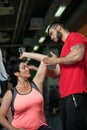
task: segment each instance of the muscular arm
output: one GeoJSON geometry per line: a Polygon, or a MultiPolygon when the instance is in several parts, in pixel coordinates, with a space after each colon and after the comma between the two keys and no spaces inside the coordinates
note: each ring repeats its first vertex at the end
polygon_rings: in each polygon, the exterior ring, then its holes
{"type": "Polygon", "coordinates": [[[84,45],[80,44],[77,45],[72,47],[70,53],[63,57],[58,57],[60,58],[54,57],[52,54],[52,57],[48,58],[44,58],[44,63],[46,63],[48,65],[63,64],[74,64],[82,60],[84,53],[85,49],[84,45]]]}
{"type": "Polygon", "coordinates": [[[65,64],[73,64],[78,62],[82,60],[84,53],[85,48],[84,45],[80,44],[79,44],[75,46],[74,45],[71,49],[71,52],[67,55],[64,57],[58,59],[58,63],[65,64]]]}

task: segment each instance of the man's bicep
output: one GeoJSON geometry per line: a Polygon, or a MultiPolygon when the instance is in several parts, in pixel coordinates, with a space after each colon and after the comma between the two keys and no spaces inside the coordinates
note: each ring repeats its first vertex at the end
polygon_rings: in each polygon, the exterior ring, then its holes
{"type": "Polygon", "coordinates": [[[75,53],[77,55],[81,58],[83,57],[85,49],[85,46],[82,44],[78,44],[76,45],[71,48],[71,52],[75,53]]]}
{"type": "Polygon", "coordinates": [[[83,44],[78,44],[76,45],[71,47],[71,51],[74,50],[78,50],[76,51],[80,50],[84,51],[85,47],[83,44]]]}

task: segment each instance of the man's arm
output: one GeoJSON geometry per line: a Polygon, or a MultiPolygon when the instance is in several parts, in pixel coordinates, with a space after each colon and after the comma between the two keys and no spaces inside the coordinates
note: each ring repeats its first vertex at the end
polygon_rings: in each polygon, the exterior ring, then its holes
{"type": "Polygon", "coordinates": [[[45,64],[50,65],[63,64],[74,64],[82,60],[84,54],[85,48],[85,46],[81,44],[79,44],[77,45],[72,47],[70,53],[63,57],[58,57],[60,58],[54,57],[53,53],[52,56],[53,57],[46,57],[48,58],[45,57],[43,61],[44,61],[45,64]]]}
{"type": "Polygon", "coordinates": [[[47,71],[46,76],[49,77],[54,78],[58,78],[60,75],[60,68],[59,64],[57,64],[55,69],[47,69],[47,71]]]}
{"type": "MultiPolygon", "coordinates": [[[[48,69],[47,67],[46,77],[57,78],[59,75],[60,77],[60,69],[59,64],[58,66],[57,64],[55,69],[48,69]]],[[[38,71],[38,67],[37,67],[33,65],[29,65],[29,69],[36,71],[38,71]]]]}

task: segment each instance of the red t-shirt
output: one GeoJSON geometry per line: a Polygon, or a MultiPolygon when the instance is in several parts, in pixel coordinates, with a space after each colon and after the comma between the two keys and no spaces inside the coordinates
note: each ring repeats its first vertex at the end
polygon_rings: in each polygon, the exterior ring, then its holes
{"type": "Polygon", "coordinates": [[[78,44],[83,44],[85,47],[85,51],[83,59],[77,63],[70,65],[60,65],[61,72],[59,86],[59,90],[61,98],[65,97],[72,94],[79,93],[87,92],[87,59],[86,61],[87,55],[87,39],[82,35],[81,34],[72,32],[73,33],[70,33],[66,40],[62,49],[60,57],[63,57],[67,55],[70,51],[72,47],[78,44]]]}

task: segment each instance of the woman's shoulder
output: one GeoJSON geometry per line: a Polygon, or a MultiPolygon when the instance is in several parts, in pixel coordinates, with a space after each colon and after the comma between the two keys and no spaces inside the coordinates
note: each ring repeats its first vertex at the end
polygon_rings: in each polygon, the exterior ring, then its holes
{"type": "Polygon", "coordinates": [[[12,98],[12,94],[11,90],[7,90],[3,97],[2,102],[12,103],[11,102],[12,98]]]}
{"type": "Polygon", "coordinates": [[[5,94],[4,96],[6,96],[11,95],[12,97],[12,94],[11,89],[8,89],[5,94]]]}

